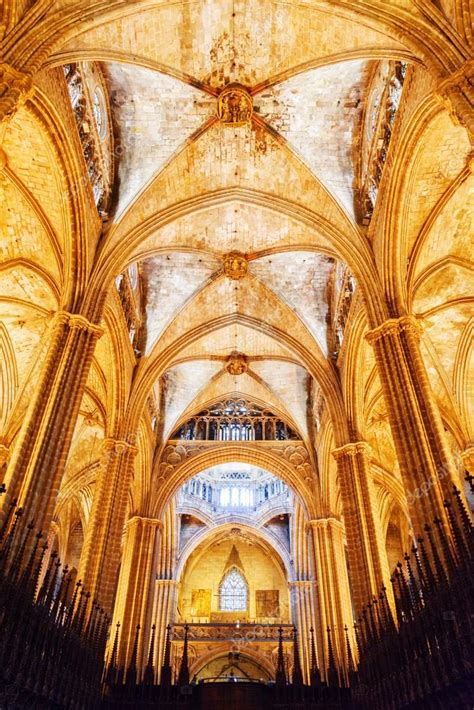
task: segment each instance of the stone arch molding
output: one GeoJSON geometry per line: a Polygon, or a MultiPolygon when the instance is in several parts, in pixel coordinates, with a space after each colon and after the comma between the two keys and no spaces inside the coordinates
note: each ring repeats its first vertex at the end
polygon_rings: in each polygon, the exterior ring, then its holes
{"type": "Polygon", "coordinates": [[[191,538],[182,551],[176,569],[176,579],[181,580],[183,574],[185,573],[187,564],[193,555],[201,546],[205,548],[212,544],[213,540],[226,539],[227,533],[231,532],[245,539],[253,539],[266,553],[270,549],[273,554],[277,557],[282,569],[285,573],[289,582],[293,581],[294,576],[294,572],[289,553],[283,547],[276,538],[271,535],[266,529],[253,527],[249,521],[245,522],[232,520],[231,524],[227,522],[211,528],[207,528],[201,531],[191,538]]]}
{"type": "Polygon", "coordinates": [[[290,486],[299,498],[306,513],[310,519],[317,514],[318,504],[315,492],[316,477],[308,451],[301,441],[261,442],[250,444],[246,442],[235,442],[231,445],[227,442],[203,442],[187,441],[176,443],[169,443],[163,450],[157,466],[156,476],[160,491],[155,505],[157,518],[162,513],[170,498],[184,482],[206,468],[223,463],[250,463],[266,470],[277,476],[290,486]]]}

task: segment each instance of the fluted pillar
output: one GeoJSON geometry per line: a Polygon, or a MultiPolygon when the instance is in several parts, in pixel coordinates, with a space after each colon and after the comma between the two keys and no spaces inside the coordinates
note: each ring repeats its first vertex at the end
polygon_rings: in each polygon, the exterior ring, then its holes
{"type": "Polygon", "coordinates": [[[383,585],[387,586],[387,593],[391,595],[391,586],[389,582],[389,567],[380,522],[377,518],[375,505],[373,483],[370,468],[371,448],[365,441],[348,444],[332,452],[336,460],[344,518],[351,583],[354,605],[357,616],[362,606],[374,596],[378,596],[383,585]]]}
{"type": "Polygon", "coordinates": [[[139,678],[147,659],[150,633],[152,622],[155,580],[159,545],[159,536],[162,524],[158,519],[134,516],[126,523],[121,565],[115,601],[113,627],[118,621],[121,625],[118,653],[119,664],[126,668],[130,658],[134,642],[137,624],[141,629],[137,656],[138,674],[139,678]]]}
{"type": "Polygon", "coordinates": [[[310,628],[317,628],[316,608],[317,584],[315,580],[296,580],[288,583],[290,592],[291,612],[292,621],[298,631],[301,666],[304,682],[310,684],[310,679],[311,657],[310,634],[310,628]]]}
{"type": "Polygon", "coordinates": [[[155,667],[159,676],[162,667],[167,625],[173,623],[177,606],[179,587],[179,582],[174,579],[157,579],[155,583],[155,599],[153,617],[153,622],[156,626],[156,633],[157,639],[155,651],[155,667]]]}
{"type": "Polygon", "coordinates": [[[55,316],[50,329],[48,350],[44,361],[38,373],[35,390],[27,409],[19,436],[10,459],[6,474],[7,495],[3,497],[3,513],[7,510],[11,499],[17,497],[27,513],[22,520],[24,525],[34,518],[36,528],[47,531],[50,525],[60,485],[97,339],[102,333],[102,329],[78,315],[61,312],[55,316]]]}
{"type": "Polygon", "coordinates": [[[113,439],[105,439],[104,446],[94,493],[90,517],[85,533],[85,540],[80,561],[78,576],[83,582],[84,586],[108,613],[112,610],[118,570],[120,564],[122,535],[125,523],[126,510],[133,468],[133,459],[138,449],[126,441],[113,439]]]}
{"type": "Polygon", "coordinates": [[[324,677],[327,671],[328,661],[328,645],[326,629],[331,628],[331,637],[335,659],[340,669],[344,669],[346,665],[346,650],[344,626],[348,626],[353,648],[353,621],[352,604],[345,553],[344,536],[344,526],[340,521],[334,518],[323,518],[309,521],[313,537],[319,603],[320,625],[320,632],[322,637],[319,641],[322,647],[324,657],[321,664],[320,673],[324,677]]]}
{"type": "Polygon", "coordinates": [[[448,529],[443,499],[457,478],[453,459],[445,434],[441,418],[422,357],[420,347],[421,327],[414,316],[406,316],[396,319],[390,319],[366,335],[373,347],[398,459],[410,509],[410,514],[416,535],[422,534],[424,524],[439,516],[448,529]]]}

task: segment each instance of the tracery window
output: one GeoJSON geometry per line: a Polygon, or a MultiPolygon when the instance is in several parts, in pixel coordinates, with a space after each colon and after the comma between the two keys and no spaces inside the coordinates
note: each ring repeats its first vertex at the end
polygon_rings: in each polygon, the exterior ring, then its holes
{"type": "Polygon", "coordinates": [[[79,64],[66,64],[63,68],[70,100],[78,130],[87,172],[91,185],[95,203],[100,214],[105,216],[110,198],[112,178],[112,167],[110,143],[112,138],[108,129],[104,95],[101,88],[97,85],[98,70],[79,64]]]}
{"type": "Polygon", "coordinates": [[[276,440],[299,439],[297,433],[283,421],[270,411],[265,409],[254,403],[244,400],[226,400],[210,407],[189,420],[175,432],[171,438],[176,439],[201,440],[238,441],[265,440],[276,440]]]}
{"type": "Polygon", "coordinates": [[[97,86],[93,94],[93,103],[92,107],[95,121],[99,135],[102,139],[105,135],[106,129],[106,118],[104,114],[104,106],[102,94],[97,86]]]}
{"type": "Polygon", "coordinates": [[[219,589],[219,607],[221,611],[246,611],[248,607],[248,588],[245,579],[240,571],[235,566],[225,574],[219,589]]]}
{"type": "Polygon", "coordinates": [[[356,282],[352,273],[345,263],[337,261],[334,266],[329,283],[329,320],[330,324],[329,343],[330,350],[334,358],[337,358],[343,342],[345,328],[348,320],[351,305],[356,288],[356,282]]]}
{"type": "Polygon", "coordinates": [[[124,316],[131,343],[136,355],[140,355],[140,338],[142,330],[142,294],[140,286],[140,276],[136,264],[132,264],[127,270],[115,278],[115,284],[122,306],[124,316]]]}
{"type": "Polygon", "coordinates": [[[367,155],[363,172],[361,191],[362,213],[362,224],[369,225],[375,205],[383,169],[387,156],[396,116],[398,110],[407,69],[407,64],[401,61],[381,63],[379,73],[377,78],[378,84],[373,91],[367,108],[366,133],[367,155]]]}

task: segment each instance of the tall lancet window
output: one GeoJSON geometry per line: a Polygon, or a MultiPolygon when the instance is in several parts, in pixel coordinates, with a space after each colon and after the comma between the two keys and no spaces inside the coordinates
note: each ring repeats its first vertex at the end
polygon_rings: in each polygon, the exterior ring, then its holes
{"type": "Polygon", "coordinates": [[[243,575],[237,568],[233,567],[225,574],[220,585],[219,592],[219,606],[221,611],[246,611],[248,607],[248,589],[247,584],[243,575]]]}

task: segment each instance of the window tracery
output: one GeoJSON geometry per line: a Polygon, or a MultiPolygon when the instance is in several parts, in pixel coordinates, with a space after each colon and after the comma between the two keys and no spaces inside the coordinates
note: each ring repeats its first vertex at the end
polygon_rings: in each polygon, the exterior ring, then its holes
{"type": "Polygon", "coordinates": [[[141,337],[143,316],[142,315],[142,297],[139,272],[136,264],[133,264],[124,272],[115,278],[115,284],[120,300],[131,344],[137,357],[141,354],[140,341],[141,337]]]}
{"type": "Polygon", "coordinates": [[[87,172],[98,211],[102,216],[106,216],[111,194],[112,183],[111,136],[108,127],[108,120],[104,94],[98,83],[98,72],[94,66],[90,67],[82,64],[66,64],[63,68],[70,100],[78,130],[87,172]]]}
{"type": "Polygon", "coordinates": [[[329,287],[329,319],[330,327],[329,348],[332,353],[334,358],[337,358],[343,343],[344,333],[348,318],[351,305],[356,288],[356,282],[354,277],[347,265],[342,262],[336,262],[330,278],[329,287]]]}
{"type": "Polygon", "coordinates": [[[400,103],[402,91],[407,69],[407,65],[404,61],[381,63],[380,75],[376,77],[378,85],[373,90],[366,114],[366,127],[365,138],[367,155],[363,169],[361,188],[362,222],[365,226],[369,224],[372,216],[377,198],[379,186],[387,156],[396,116],[400,103]]]}
{"type": "Polygon", "coordinates": [[[241,572],[236,567],[232,567],[224,576],[219,587],[219,609],[222,611],[246,611],[248,607],[248,587],[245,579],[241,572]]]}
{"type": "Polygon", "coordinates": [[[299,439],[297,433],[282,420],[276,416],[272,412],[245,400],[227,400],[216,404],[204,410],[190,419],[175,432],[171,439],[202,440],[239,441],[264,440],[276,440],[299,439]]]}

